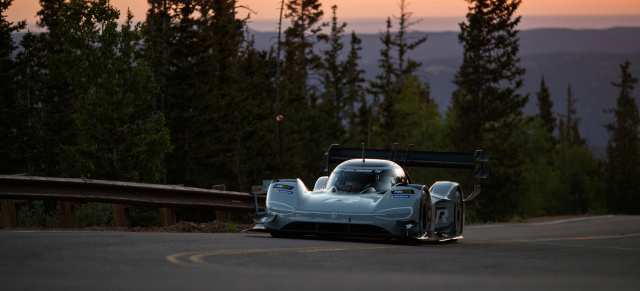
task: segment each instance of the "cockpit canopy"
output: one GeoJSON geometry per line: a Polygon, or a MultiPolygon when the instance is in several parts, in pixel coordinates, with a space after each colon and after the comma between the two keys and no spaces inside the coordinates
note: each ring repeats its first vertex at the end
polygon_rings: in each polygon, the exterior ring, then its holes
{"type": "Polygon", "coordinates": [[[395,185],[402,183],[408,183],[404,170],[398,165],[390,161],[372,159],[368,159],[364,162],[360,159],[347,161],[337,166],[331,174],[325,188],[331,190],[334,186],[336,191],[344,193],[352,193],[356,194],[363,193],[384,193],[395,185]]]}

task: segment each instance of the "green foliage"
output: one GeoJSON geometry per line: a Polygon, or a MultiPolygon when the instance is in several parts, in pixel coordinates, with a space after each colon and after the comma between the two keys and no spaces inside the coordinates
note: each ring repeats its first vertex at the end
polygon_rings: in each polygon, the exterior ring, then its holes
{"type": "Polygon", "coordinates": [[[87,203],[85,204],[75,204],[75,215],[77,223],[77,228],[84,228],[94,226],[100,227],[113,226],[113,215],[112,208],[111,204],[101,203],[87,203]]]}
{"type": "Polygon", "coordinates": [[[225,228],[225,232],[232,233],[238,232],[237,231],[237,230],[235,226],[233,224],[229,223],[227,224],[226,224],[225,228]]]}
{"type": "Polygon", "coordinates": [[[16,32],[26,27],[26,21],[21,21],[16,24],[6,21],[6,12],[14,0],[10,0],[0,2],[0,158],[0,173],[10,173],[16,171],[25,171],[20,165],[24,165],[23,155],[17,154],[21,149],[15,145],[21,141],[20,135],[12,129],[16,128],[22,125],[21,119],[26,119],[21,111],[21,107],[17,99],[18,91],[15,80],[18,74],[17,63],[12,57],[13,52],[18,48],[12,38],[12,33],[16,32]]]}
{"type": "Polygon", "coordinates": [[[398,95],[395,104],[390,110],[392,111],[391,116],[395,116],[394,122],[396,126],[394,135],[398,141],[404,141],[416,144],[425,149],[434,150],[441,150],[444,145],[444,140],[442,120],[441,116],[438,110],[438,105],[430,99],[430,91],[429,84],[421,81],[415,76],[408,76],[402,91],[398,95]]]}
{"type": "Polygon", "coordinates": [[[104,1],[91,2],[81,1],[71,1],[62,6],[60,16],[63,20],[57,32],[64,41],[64,49],[60,55],[51,57],[52,63],[66,72],[64,77],[73,89],[71,97],[75,100],[72,117],[77,129],[77,140],[72,144],[62,146],[60,168],[62,176],[75,177],[81,176],[99,179],[154,182],[165,174],[161,165],[162,155],[170,150],[169,137],[162,114],[153,115],[147,108],[151,95],[156,89],[150,70],[144,63],[136,60],[134,56],[136,44],[141,38],[137,27],[133,27],[131,23],[132,15],[128,15],[128,21],[118,30],[117,20],[120,13],[104,1]]]}
{"type": "Polygon", "coordinates": [[[521,199],[519,215],[523,217],[549,216],[554,215],[591,213],[603,213],[602,200],[599,196],[600,183],[599,176],[599,166],[598,162],[589,150],[580,146],[569,146],[561,144],[554,148],[554,143],[546,128],[545,123],[538,119],[531,123],[527,130],[529,134],[524,148],[523,155],[525,157],[521,199]]]}
{"type": "Polygon", "coordinates": [[[520,150],[525,147],[528,133],[527,129],[530,119],[511,116],[495,122],[487,123],[483,129],[483,136],[484,150],[488,150],[492,153],[490,161],[485,165],[491,169],[490,177],[482,184],[482,199],[477,199],[467,205],[470,212],[469,218],[481,221],[509,221],[518,213],[519,195],[522,190],[525,157],[521,154],[520,150]]]}
{"type": "Polygon", "coordinates": [[[597,211],[596,204],[600,202],[597,196],[597,191],[600,187],[600,181],[596,180],[598,168],[598,163],[591,152],[587,149],[583,147],[574,147],[570,149],[567,157],[569,166],[565,175],[565,181],[562,185],[568,188],[566,192],[569,194],[569,207],[563,213],[578,214],[597,211]]]}
{"type": "MultiPolygon", "coordinates": [[[[410,144],[414,144],[415,150],[438,151],[447,151],[447,143],[445,140],[445,129],[444,122],[441,115],[438,110],[438,105],[430,99],[430,91],[429,84],[424,82],[420,81],[418,77],[413,75],[407,77],[401,90],[397,96],[393,105],[388,109],[387,118],[392,118],[395,127],[391,128],[395,141],[399,142],[401,147],[410,144]]],[[[451,171],[439,169],[419,168],[411,168],[410,172],[412,179],[417,183],[422,183],[429,185],[438,180],[451,180],[451,171]]],[[[384,135],[382,127],[374,125],[373,131],[373,135],[379,137],[384,135]]],[[[385,145],[382,140],[378,138],[373,138],[379,144],[379,148],[388,148],[390,144],[385,145]]],[[[382,123],[389,122],[383,118],[382,123]]]]}
{"type": "Polygon", "coordinates": [[[525,159],[522,168],[524,169],[519,200],[517,202],[520,207],[517,214],[523,217],[533,217],[558,214],[555,209],[560,208],[557,187],[562,184],[556,169],[553,164],[555,160],[549,153],[553,153],[553,145],[551,137],[542,120],[537,119],[528,124],[525,136],[526,140],[521,154],[525,159]]]}
{"type": "Polygon", "coordinates": [[[55,207],[55,201],[53,204],[44,202],[39,200],[34,200],[28,202],[20,207],[19,214],[19,218],[20,226],[25,227],[40,227],[53,228],[58,227],[58,212],[55,207]]]}
{"type": "Polygon", "coordinates": [[[131,223],[131,227],[149,227],[160,226],[161,222],[159,212],[157,208],[147,207],[131,207],[126,209],[130,219],[131,223]]]}

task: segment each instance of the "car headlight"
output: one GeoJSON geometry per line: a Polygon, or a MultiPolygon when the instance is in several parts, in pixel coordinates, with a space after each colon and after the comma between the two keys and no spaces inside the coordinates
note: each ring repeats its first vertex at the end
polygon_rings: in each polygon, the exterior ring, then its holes
{"type": "Polygon", "coordinates": [[[381,211],[375,212],[375,217],[383,219],[394,220],[402,219],[406,219],[410,217],[413,213],[413,209],[410,207],[398,207],[400,208],[396,208],[386,209],[381,211]]]}
{"type": "Polygon", "coordinates": [[[289,205],[283,203],[277,202],[272,202],[274,201],[267,203],[267,210],[269,213],[276,214],[286,215],[287,214],[291,214],[295,212],[295,208],[289,205]]]}

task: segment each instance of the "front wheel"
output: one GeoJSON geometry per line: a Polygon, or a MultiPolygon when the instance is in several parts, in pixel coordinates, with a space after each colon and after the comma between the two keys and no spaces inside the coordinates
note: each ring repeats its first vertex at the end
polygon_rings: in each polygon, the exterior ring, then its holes
{"type": "Polygon", "coordinates": [[[420,228],[418,238],[429,238],[432,234],[431,230],[433,229],[433,222],[432,211],[433,213],[432,207],[427,201],[427,194],[423,192],[420,205],[420,220],[419,224],[420,228]]]}
{"type": "Polygon", "coordinates": [[[415,245],[420,243],[422,238],[428,238],[430,234],[432,234],[431,230],[432,226],[432,207],[427,202],[426,195],[427,194],[423,193],[420,202],[418,229],[418,233],[413,236],[402,236],[396,237],[396,241],[400,243],[400,244],[415,245]]]}

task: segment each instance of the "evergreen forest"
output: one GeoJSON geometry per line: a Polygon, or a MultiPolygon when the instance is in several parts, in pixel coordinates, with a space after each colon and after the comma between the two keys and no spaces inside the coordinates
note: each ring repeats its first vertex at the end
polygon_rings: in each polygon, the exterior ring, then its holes
{"type": "MultiPolygon", "coordinates": [[[[11,34],[25,30],[26,22],[8,23],[5,13],[14,0],[1,0],[0,11],[0,173],[165,184],[205,188],[224,183],[228,190],[247,192],[264,181],[279,178],[301,178],[309,188],[325,171],[328,145],[389,149],[394,142],[402,149],[413,143],[416,150],[470,152],[480,149],[491,152],[491,173],[477,199],[466,205],[468,222],[512,221],[541,216],[596,214],[640,214],[640,201],[632,195],[640,192],[640,121],[634,88],[638,81],[628,68],[640,64],[618,63],[619,75],[601,81],[615,87],[620,95],[603,97],[617,100],[617,107],[605,109],[615,120],[605,126],[609,136],[605,159],[597,159],[581,137],[571,84],[567,84],[567,108],[555,108],[543,75],[538,92],[522,93],[525,70],[520,64],[517,10],[523,0],[459,0],[469,3],[465,21],[459,24],[458,40],[465,52],[453,82],[456,88],[445,111],[430,97],[430,85],[415,74],[422,64],[408,57],[409,52],[418,52],[429,37],[409,37],[415,20],[408,1],[398,0],[398,8],[381,26],[378,66],[381,73],[369,80],[360,66],[361,39],[339,18],[340,8],[319,0],[283,0],[281,25],[277,46],[258,50],[247,24],[252,12],[238,0],[147,0],[149,8],[144,23],[133,23],[131,12],[114,9],[107,0],[40,0],[37,22],[44,32],[25,34],[17,44],[11,34]],[[537,104],[539,112],[533,116],[522,113],[528,101],[537,104]],[[122,14],[127,21],[118,22],[122,14]]],[[[429,185],[437,180],[461,181],[467,196],[471,189],[471,173],[451,170],[409,169],[415,182],[429,185]]],[[[186,219],[204,219],[186,215],[186,219]]]]}

